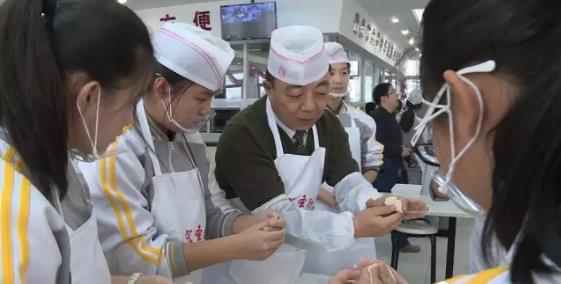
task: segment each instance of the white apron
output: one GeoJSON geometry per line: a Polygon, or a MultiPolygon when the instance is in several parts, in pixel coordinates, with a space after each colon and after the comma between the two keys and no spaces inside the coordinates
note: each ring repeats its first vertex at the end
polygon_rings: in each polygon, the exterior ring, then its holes
{"type": "MultiPolygon", "coordinates": [[[[72,284],[95,284],[93,283],[104,284],[111,283],[111,275],[100,243],[98,237],[97,223],[92,210],[88,219],[79,227],[73,231],[67,224],[66,228],[69,236],[70,244],[70,267],[72,284]]],[[[60,213],[64,217],[60,199],[57,191],[53,190],[54,201],[56,208],[60,213]]],[[[83,180],[78,179],[75,184],[81,186],[75,190],[87,191],[83,180]]],[[[84,192],[84,196],[89,196],[84,192]]]]}
{"type": "MultiPolygon", "coordinates": [[[[142,135],[150,147],[148,151],[153,164],[155,175],[152,179],[154,191],[154,196],[151,205],[151,210],[157,230],[167,234],[171,237],[184,240],[186,242],[198,242],[204,240],[206,227],[206,218],[205,201],[203,191],[202,179],[192,157],[193,166],[193,170],[166,174],[162,174],[160,164],[155,152],[155,148],[142,101],[137,104],[137,115],[140,124],[142,135]]],[[[194,284],[200,284],[202,272],[198,270],[185,277],[178,278],[174,279],[175,283],[185,284],[188,280],[194,284]]]]}
{"type": "MultiPolygon", "coordinates": [[[[345,127],[345,130],[348,135],[349,144],[351,152],[353,158],[357,163],[360,171],[361,165],[361,154],[362,152],[361,147],[360,130],[357,126],[353,118],[349,116],[351,120],[351,127],[345,127]]],[[[327,211],[333,211],[333,209],[324,203],[320,201],[316,205],[316,209],[319,209],[327,211]]],[[[329,186],[328,184],[324,182],[321,187],[330,192],[333,193],[333,187],[329,186]]]]}
{"type": "MultiPolygon", "coordinates": [[[[276,119],[269,100],[266,101],[266,109],[269,127],[273,135],[276,147],[277,157],[274,163],[285,186],[285,193],[296,206],[309,210],[314,209],[318,191],[322,182],[325,156],[325,148],[319,147],[319,140],[316,127],[312,129],[315,150],[311,156],[305,156],[285,154],[282,145],[276,119]]],[[[231,261],[230,276],[239,284],[294,284],[300,276],[306,255],[304,250],[285,244],[279,250],[266,260],[261,262],[240,260],[231,261]]]]}
{"type": "MultiPolygon", "coordinates": [[[[358,263],[362,259],[377,259],[375,243],[374,238],[364,238],[356,240],[352,247],[345,250],[329,252],[316,250],[307,250],[306,260],[303,271],[309,273],[327,275],[334,275],[344,269],[349,268],[358,263]]],[[[349,143],[353,159],[358,163],[360,170],[362,152],[361,147],[360,130],[351,116],[351,127],[344,127],[348,135],[349,143]]],[[[316,209],[339,213],[321,201],[317,203],[316,209]]],[[[324,182],[321,187],[330,192],[333,192],[333,188],[324,182]]]]}

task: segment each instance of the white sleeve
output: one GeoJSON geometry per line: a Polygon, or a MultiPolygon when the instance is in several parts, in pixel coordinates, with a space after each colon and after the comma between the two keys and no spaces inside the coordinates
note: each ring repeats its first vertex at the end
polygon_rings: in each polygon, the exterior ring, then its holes
{"type": "Polygon", "coordinates": [[[152,186],[146,171],[138,157],[131,150],[93,163],[80,163],[80,169],[83,173],[91,192],[91,198],[94,205],[94,213],[98,221],[100,241],[112,273],[118,275],[130,275],[137,272],[141,272],[148,275],[162,275],[168,277],[174,277],[186,275],[187,271],[183,254],[184,241],[172,239],[169,235],[157,230],[153,216],[150,210],[149,196],[147,188],[152,186]]]}
{"type": "Polygon", "coordinates": [[[366,202],[370,199],[376,199],[382,196],[360,173],[354,172],[345,177],[334,186],[334,193],[337,201],[342,211],[349,211],[355,214],[366,208],[366,202]]]}
{"type": "Polygon", "coordinates": [[[56,284],[61,283],[70,284],[70,245],[63,218],[50,204],[40,191],[33,187],[27,178],[17,172],[12,165],[2,160],[0,164],[0,180],[2,184],[0,199],[0,249],[2,256],[0,274],[0,283],[56,284]]]}
{"type": "Polygon", "coordinates": [[[356,109],[351,109],[351,114],[360,130],[361,148],[361,164],[363,172],[367,170],[377,169],[379,167],[383,164],[383,152],[384,146],[376,140],[376,124],[373,118],[361,111],[356,109]]]}
{"type": "Polygon", "coordinates": [[[299,208],[292,203],[284,193],[274,198],[253,211],[253,213],[260,213],[268,209],[272,209],[280,212],[285,220],[287,229],[286,243],[292,245],[305,249],[312,247],[323,249],[328,251],[343,250],[348,248],[355,243],[354,232],[353,214],[349,212],[343,212],[338,214],[326,211],[320,210],[311,211],[299,208]]]}
{"type": "Polygon", "coordinates": [[[235,220],[242,214],[241,211],[233,207],[228,199],[226,199],[226,194],[219,186],[216,180],[214,170],[214,166],[210,164],[208,175],[208,189],[206,198],[206,210],[207,222],[206,239],[212,239],[232,235],[235,220]]]}

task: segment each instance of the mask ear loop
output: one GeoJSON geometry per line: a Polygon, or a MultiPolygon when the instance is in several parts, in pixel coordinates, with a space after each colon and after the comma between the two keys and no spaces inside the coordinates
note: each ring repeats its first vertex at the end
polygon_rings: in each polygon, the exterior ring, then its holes
{"type": "Polygon", "coordinates": [[[95,157],[98,157],[98,150],[97,150],[99,131],[99,115],[100,111],[101,91],[101,86],[98,91],[97,100],[97,105],[96,116],[95,127],[94,142],[93,153],[95,157]]]}
{"type": "Polygon", "coordinates": [[[169,86],[167,90],[169,103],[169,110],[168,112],[168,108],[165,104],[164,100],[161,100],[162,103],[164,107],[168,120],[176,127],[181,131],[185,133],[188,133],[193,132],[183,126],[173,118],[172,104],[171,95],[171,86],[169,86]]]}
{"type": "Polygon", "coordinates": [[[99,118],[100,107],[101,93],[101,88],[100,86],[97,95],[97,108],[96,112],[95,131],[94,137],[93,139],[86,123],[85,118],[81,109],[77,100],[77,108],[82,121],[83,126],[85,130],[91,145],[92,149],[92,154],[94,157],[98,157],[97,144],[98,140],[99,118]]]}
{"type": "MultiPolygon", "coordinates": [[[[449,106],[450,99],[449,87],[446,83],[441,88],[431,103],[423,98],[423,104],[428,105],[429,107],[420,123],[415,128],[415,133],[411,140],[411,145],[415,146],[416,145],[428,123],[434,119],[438,116],[445,112],[449,113],[450,104],[449,106]],[[439,105],[438,103],[441,99],[444,93],[446,91],[448,100],[447,105],[439,105]],[[442,109],[437,112],[433,114],[434,110],[440,108],[438,109],[442,109]]],[[[464,75],[472,73],[486,73],[493,72],[496,68],[496,64],[494,60],[489,60],[480,64],[464,68],[458,71],[457,73],[462,79],[464,75]]],[[[473,87],[472,84],[469,85],[473,87]]]]}
{"type": "Polygon", "coordinates": [[[166,105],[164,100],[162,99],[161,98],[161,102],[164,107],[166,115],[169,121],[171,121],[173,117],[172,109],[171,92],[171,86],[168,86],[166,89],[167,96],[169,101],[169,107],[167,106],[166,105]]]}
{"type": "Polygon", "coordinates": [[[432,102],[428,101],[423,98],[423,103],[429,106],[424,116],[421,120],[419,124],[415,128],[415,132],[411,140],[411,145],[414,146],[416,145],[428,123],[446,111],[447,106],[438,104],[446,90],[446,85],[442,86],[442,87],[434,98],[432,102]],[[435,112],[433,111],[438,108],[439,111],[435,112]]]}
{"type": "Polygon", "coordinates": [[[167,83],[167,79],[160,74],[156,73],[155,75],[164,79],[164,81],[165,79],[168,86],[167,85],[166,91],[169,102],[169,110],[167,105],[166,107],[166,105],[164,99],[162,99],[160,100],[162,104],[164,107],[165,113],[169,121],[172,121],[173,117],[172,105],[171,94],[171,85],[168,83],[167,83]]]}
{"type": "MultiPolygon", "coordinates": [[[[483,115],[484,107],[483,102],[482,95],[479,89],[473,82],[461,75],[460,74],[460,79],[470,86],[475,92],[476,97],[478,101],[479,109],[479,113],[478,117],[477,126],[474,134],[463,149],[455,157],[455,149],[453,153],[453,158],[450,164],[449,169],[445,182],[447,183],[451,180],[453,172],[457,163],[462,156],[473,146],[477,139],[480,135],[482,127],[483,115]]],[[[452,124],[453,120],[450,114],[449,119],[451,126],[452,124]]],[[[453,138],[455,135],[451,131],[452,142],[454,142],[453,138]]],[[[455,148],[454,144],[452,144],[452,148],[455,148]]],[[[453,125],[451,129],[453,132],[453,125]]]]}

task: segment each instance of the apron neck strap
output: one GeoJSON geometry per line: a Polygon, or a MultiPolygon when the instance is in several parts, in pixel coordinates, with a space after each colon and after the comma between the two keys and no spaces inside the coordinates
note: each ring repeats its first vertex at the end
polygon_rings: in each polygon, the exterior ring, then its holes
{"type": "Polygon", "coordinates": [[[355,121],[351,113],[352,111],[348,105],[344,102],[343,101],[339,114],[340,118],[342,116],[346,116],[350,121],[350,127],[352,128],[356,128],[357,126],[355,121]]]}
{"type": "Polygon", "coordinates": [[[156,177],[162,174],[162,173],[159,161],[156,154],[152,136],[150,130],[149,123],[148,125],[148,120],[142,99],[136,104],[136,112],[142,136],[146,144],[147,142],[149,156],[152,161],[153,166],[156,177]]]}
{"type": "Polygon", "coordinates": [[[273,135],[274,140],[276,148],[277,158],[283,155],[284,155],[284,149],[283,149],[277,124],[276,120],[276,116],[273,111],[272,106],[268,97],[267,96],[266,103],[266,111],[268,123],[268,125],[273,135]]]}
{"type": "MultiPolygon", "coordinates": [[[[274,140],[277,154],[277,158],[285,154],[284,151],[278,128],[277,119],[269,99],[267,96],[266,103],[266,110],[268,125],[273,135],[274,140]]],[[[314,149],[318,150],[319,146],[319,138],[316,125],[315,124],[312,128],[314,144],[314,149]]]]}
{"type": "Polygon", "coordinates": [[[320,145],[319,147],[319,137],[317,132],[317,128],[315,124],[312,128],[313,135],[314,141],[314,148],[315,150],[319,149],[320,145]]]}
{"type": "Polygon", "coordinates": [[[351,115],[352,114],[348,113],[346,115],[348,118],[350,122],[350,128],[356,128],[357,126],[355,120],[351,115]]]}

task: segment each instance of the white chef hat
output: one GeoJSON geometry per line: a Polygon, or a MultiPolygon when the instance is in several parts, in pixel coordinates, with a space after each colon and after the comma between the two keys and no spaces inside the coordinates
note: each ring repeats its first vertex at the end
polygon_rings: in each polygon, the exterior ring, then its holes
{"type": "Polygon", "coordinates": [[[216,91],[223,87],[224,75],[235,57],[235,53],[228,43],[221,39],[214,36],[209,32],[189,24],[180,23],[166,22],[161,28],[153,37],[155,56],[159,63],[185,78],[190,80],[212,91],[216,91]]]}
{"type": "Polygon", "coordinates": [[[419,88],[415,88],[409,95],[408,100],[411,104],[416,105],[421,104],[423,101],[422,92],[419,88]]]}
{"type": "Polygon", "coordinates": [[[325,51],[327,55],[329,64],[342,63],[350,63],[347,53],[344,48],[340,43],[334,42],[328,42],[326,43],[325,44],[325,51]]]}
{"type": "Polygon", "coordinates": [[[306,26],[288,26],[273,31],[271,37],[271,45],[268,60],[267,71],[276,78],[289,84],[300,85],[306,85],[319,80],[328,73],[329,65],[324,49],[323,35],[317,28],[306,26]]]}

